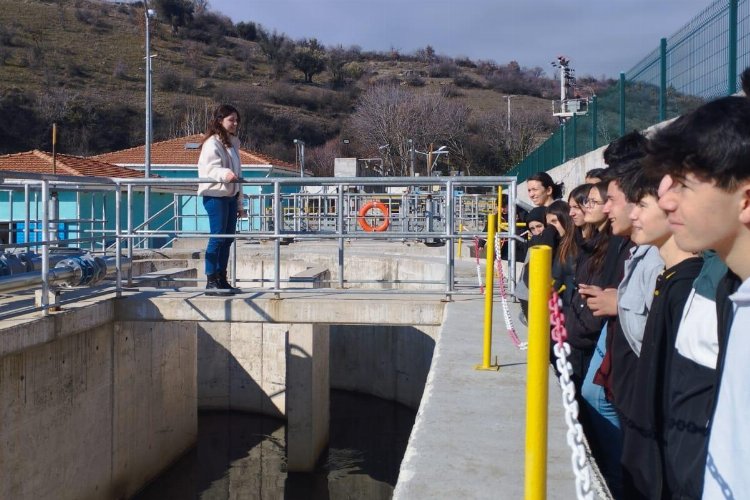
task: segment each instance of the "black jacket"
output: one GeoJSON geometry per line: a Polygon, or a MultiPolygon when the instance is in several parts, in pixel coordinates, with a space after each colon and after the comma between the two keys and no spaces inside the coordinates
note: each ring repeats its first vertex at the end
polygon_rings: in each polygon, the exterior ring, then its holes
{"type": "Polygon", "coordinates": [[[585,350],[593,350],[598,340],[602,328],[608,317],[595,317],[588,307],[584,298],[578,293],[577,285],[582,283],[595,285],[605,288],[616,288],[621,280],[624,264],[632,244],[629,239],[600,233],[592,241],[586,242],[579,257],[576,269],[575,278],[576,289],[573,291],[569,306],[565,311],[565,324],[568,334],[568,341],[572,347],[585,350]],[[599,272],[591,268],[591,251],[594,246],[599,243],[601,238],[609,238],[606,256],[599,272]]]}
{"type": "MultiPolygon", "coordinates": [[[[664,479],[664,471],[667,419],[686,417],[668,414],[669,406],[666,402],[668,394],[672,360],[675,350],[675,342],[685,303],[691,291],[693,282],[701,271],[703,259],[696,257],[687,259],[664,271],[658,278],[652,304],[645,327],[641,352],[631,379],[627,381],[632,389],[628,393],[628,399],[622,399],[619,407],[623,440],[621,463],[623,467],[623,490],[625,498],[642,499],[673,498],[664,479]]],[[[694,472],[702,477],[703,469],[694,472]]]]}

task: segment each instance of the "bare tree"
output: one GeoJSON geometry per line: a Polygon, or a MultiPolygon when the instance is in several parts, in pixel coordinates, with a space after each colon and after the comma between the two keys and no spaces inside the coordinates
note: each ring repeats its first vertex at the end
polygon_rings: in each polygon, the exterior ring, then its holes
{"type": "MultiPolygon", "coordinates": [[[[450,145],[460,143],[466,135],[469,111],[466,107],[435,93],[420,93],[410,92],[398,86],[386,85],[372,87],[362,95],[351,119],[351,129],[357,137],[357,143],[367,152],[373,153],[387,148],[393,162],[385,167],[393,169],[389,173],[395,175],[408,175],[410,171],[410,158],[409,139],[413,141],[414,147],[418,150],[426,151],[430,144],[450,145]]],[[[424,159],[420,157],[415,170],[426,173],[427,169],[424,159]]]]}
{"type": "Polygon", "coordinates": [[[541,110],[534,110],[518,107],[513,113],[510,131],[508,128],[507,113],[485,112],[475,117],[471,127],[475,131],[476,137],[473,143],[476,149],[471,156],[474,164],[479,160],[482,164],[477,166],[482,173],[498,175],[505,173],[531,153],[546,137],[546,133],[552,125],[552,119],[551,115],[541,110]]]}
{"type": "Polygon", "coordinates": [[[169,129],[168,133],[170,138],[175,138],[202,133],[206,130],[206,126],[211,115],[213,106],[209,100],[196,97],[190,97],[176,100],[170,110],[169,123],[169,129]]]}
{"type": "Polygon", "coordinates": [[[275,30],[269,34],[264,30],[260,30],[258,42],[263,52],[272,66],[274,76],[277,80],[282,76],[287,65],[294,51],[294,45],[286,35],[277,33],[275,30]]]}
{"type": "Polygon", "coordinates": [[[335,159],[341,155],[341,144],[339,138],[334,138],[319,146],[312,149],[307,153],[306,164],[312,171],[315,176],[320,177],[332,177],[334,174],[334,165],[335,159]]]}

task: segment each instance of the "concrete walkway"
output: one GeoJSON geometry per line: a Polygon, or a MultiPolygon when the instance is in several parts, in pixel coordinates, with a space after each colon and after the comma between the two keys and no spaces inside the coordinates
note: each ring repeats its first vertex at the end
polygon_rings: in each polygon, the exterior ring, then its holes
{"type": "MultiPolygon", "coordinates": [[[[524,480],[526,352],[518,350],[507,335],[500,301],[496,300],[493,317],[493,357],[498,356],[499,371],[478,371],[473,368],[481,362],[484,299],[459,297],[449,304],[434,354],[432,366],[394,494],[395,500],[437,499],[519,499],[524,497],[524,480]]],[[[550,400],[549,409],[547,497],[553,499],[570,499],[576,496],[559,386],[550,370],[550,400]]],[[[520,308],[518,304],[510,304],[514,325],[522,341],[527,340],[526,328],[518,319],[520,308]]]]}

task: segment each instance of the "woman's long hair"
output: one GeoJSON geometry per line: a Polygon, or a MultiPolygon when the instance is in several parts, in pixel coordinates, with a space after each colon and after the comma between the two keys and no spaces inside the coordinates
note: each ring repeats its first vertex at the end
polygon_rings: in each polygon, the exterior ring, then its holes
{"type": "MultiPolygon", "coordinates": [[[[592,275],[598,275],[601,271],[606,257],[611,234],[611,229],[609,220],[607,219],[598,231],[595,237],[593,238],[594,246],[589,265],[592,275]]],[[[600,182],[595,184],[591,185],[591,189],[597,189],[602,200],[607,200],[607,182],[600,182]]]]}
{"type": "MultiPolygon", "coordinates": [[[[580,208],[582,212],[585,205],[585,201],[591,189],[591,184],[583,184],[574,188],[570,193],[568,199],[569,203],[572,198],[580,208]]],[[[592,224],[584,222],[584,223],[580,228],[576,228],[584,239],[592,237],[596,232],[596,227],[592,224]]]]}
{"type": "Polygon", "coordinates": [[[213,135],[218,135],[221,141],[227,148],[231,147],[231,142],[229,134],[222,124],[223,119],[232,114],[236,114],[238,118],[238,125],[241,120],[240,115],[236,108],[230,105],[224,104],[217,107],[208,123],[207,129],[202,142],[204,142],[213,135]]]}
{"type": "Polygon", "coordinates": [[[557,255],[560,262],[564,264],[569,261],[574,261],[578,253],[578,247],[575,240],[575,232],[576,228],[570,215],[570,207],[566,201],[558,200],[547,206],[547,215],[555,215],[566,233],[560,238],[557,255]]]}

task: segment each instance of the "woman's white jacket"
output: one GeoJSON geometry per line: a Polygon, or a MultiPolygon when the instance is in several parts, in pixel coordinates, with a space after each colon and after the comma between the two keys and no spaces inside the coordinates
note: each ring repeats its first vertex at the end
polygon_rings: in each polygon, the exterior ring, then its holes
{"type": "MultiPolygon", "coordinates": [[[[236,183],[228,183],[227,179],[232,171],[238,179],[242,176],[240,161],[236,166],[232,160],[230,151],[223,144],[219,136],[215,134],[210,137],[203,143],[198,163],[198,173],[200,178],[209,178],[217,181],[212,183],[199,183],[198,194],[202,196],[227,197],[235,196],[239,191],[240,185],[236,183]]],[[[239,159],[239,140],[235,137],[231,136],[232,147],[236,152],[239,159]]]]}

